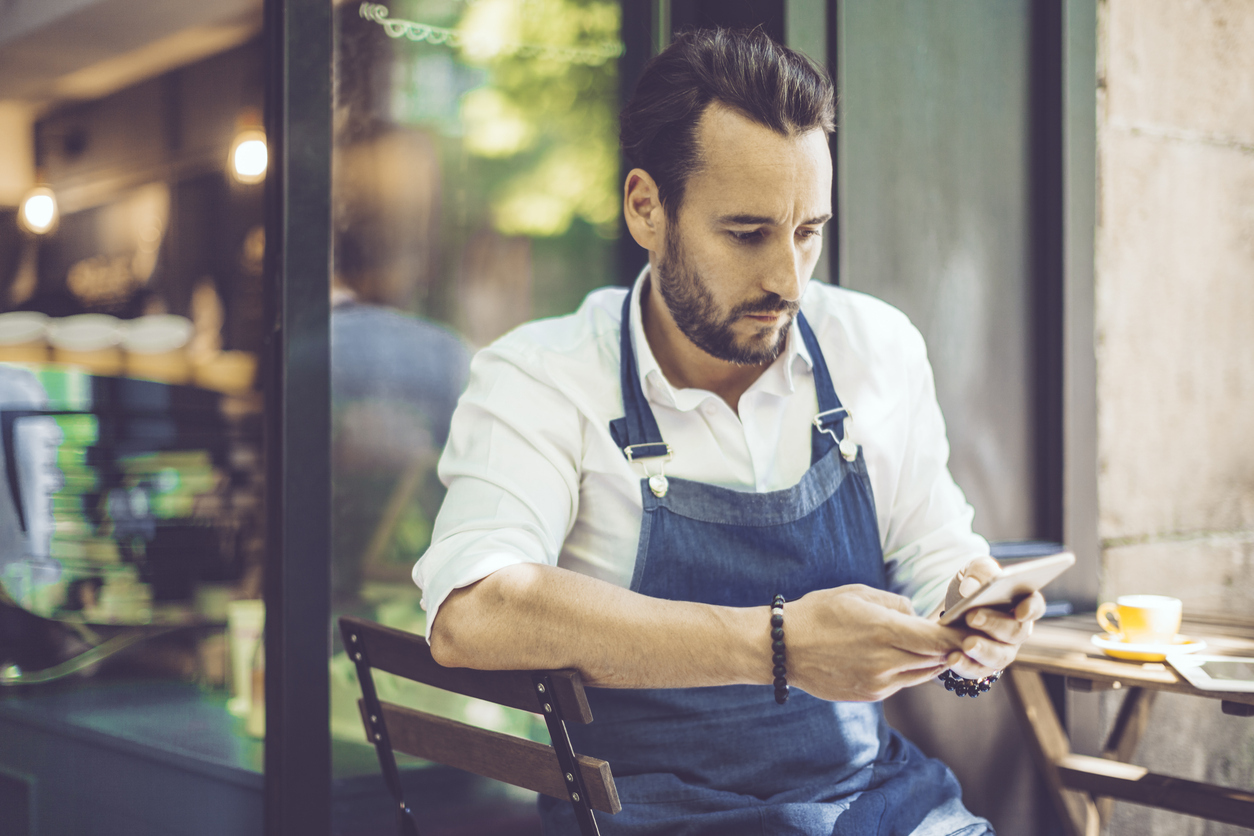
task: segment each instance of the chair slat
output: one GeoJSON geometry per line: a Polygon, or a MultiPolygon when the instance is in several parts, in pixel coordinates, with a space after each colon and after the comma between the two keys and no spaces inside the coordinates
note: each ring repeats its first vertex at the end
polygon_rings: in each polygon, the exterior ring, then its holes
{"type": "MultiPolygon", "coordinates": [[[[393,749],[567,801],[569,797],[562,777],[557,757],[551,746],[473,726],[389,703],[381,703],[383,717],[393,749]]],[[[622,809],[608,762],[586,756],[576,755],[590,806],[596,810],[614,814],[622,809]]],[[[364,700],[358,700],[369,740],[370,726],[364,700]]]]}
{"type": "MultiPolygon", "coordinates": [[[[444,667],[435,662],[424,637],[387,627],[352,616],[342,616],[340,622],[345,646],[351,654],[358,643],[363,646],[371,667],[457,693],[540,714],[542,710],[532,680],[533,671],[487,671],[444,667]]],[[[565,721],[586,724],[593,720],[579,672],[574,670],[550,671],[554,699],[565,721]]]]}

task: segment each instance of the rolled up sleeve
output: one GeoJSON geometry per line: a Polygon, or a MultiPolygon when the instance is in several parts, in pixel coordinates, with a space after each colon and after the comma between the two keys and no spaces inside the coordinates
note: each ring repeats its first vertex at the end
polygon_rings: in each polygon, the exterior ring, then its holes
{"type": "Polygon", "coordinates": [[[891,590],[910,598],[916,612],[925,616],[942,603],[950,580],[970,559],[990,553],[987,541],[972,530],[974,511],[948,469],[949,447],[942,413],[937,402],[933,376],[922,337],[911,326],[908,373],[910,380],[910,428],[896,483],[898,488],[892,499],[891,521],[883,547],[891,590]]]}
{"type": "Polygon", "coordinates": [[[526,352],[500,350],[496,345],[480,352],[472,361],[468,386],[454,413],[448,443],[439,462],[439,477],[448,490],[434,525],[431,545],[414,567],[413,580],[423,590],[422,605],[427,613],[428,636],[441,604],[453,590],[470,585],[507,566],[520,563],[556,564],[578,509],[580,461],[584,423],[570,399],[528,370],[540,364],[519,362],[526,352]]]}

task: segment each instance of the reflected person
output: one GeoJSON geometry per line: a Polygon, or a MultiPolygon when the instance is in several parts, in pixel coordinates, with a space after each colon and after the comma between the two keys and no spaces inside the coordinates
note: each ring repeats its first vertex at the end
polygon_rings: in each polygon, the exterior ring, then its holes
{"type": "Polygon", "coordinates": [[[405,579],[409,561],[427,545],[431,519],[444,493],[435,476],[435,463],[447,439],[449,423],[467,376],[470,355],[463,341],[449,329],[428,320],[381,305],[362,301],[342,284],[336,288],[331,315],[331,373],[333,429],[333,605],[339,612],[358,609],[362,579],[372,573],[378,578],[405,579]],[[393,563],[397,571],[389,573],[387,563],[393,563]]]}

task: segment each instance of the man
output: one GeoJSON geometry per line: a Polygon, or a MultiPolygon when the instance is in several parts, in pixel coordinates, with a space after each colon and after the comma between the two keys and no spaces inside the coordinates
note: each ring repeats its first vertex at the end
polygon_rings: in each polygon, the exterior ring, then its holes
{"type": "MultiPolygon", "coordinates": [[[[577,750],[610,761],[625,809],[599,823],[609,833],[983,834],[989,825],[963,808],[953,775],[886,726],[877,700],[950,671],[969,680],[988,677],[1009,663],[1044,606],[1037,594],[1007,613],[981,609],[960,628],[942,628],[928,615],[998,569],[970,527],[972,512],[946,470],[948,448],[921,337],[897,310],[863,295],[809,282],[830,212],[833,90],[823,73],[763,35],[718,31],[684,34],[648,66],[622,116],[622,143],[632,168],[624,186],[624,213],[632,237],[649,252],[649,265],[630,292],[598,290],[571,316],[524,326],[476,356],[439,470],[450,490],[414,579],[424,590],[432,651],[442,664],[490,669],[577,667],[589,685],[595,723],[572,731],[577,750]]],[[[570,804],[541,800],[547,833],[574,833],[570,804]]]]}

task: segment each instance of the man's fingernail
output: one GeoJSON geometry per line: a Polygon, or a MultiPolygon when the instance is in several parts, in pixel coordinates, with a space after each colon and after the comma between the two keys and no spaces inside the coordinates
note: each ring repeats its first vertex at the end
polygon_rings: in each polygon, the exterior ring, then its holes
{"type": "Polygon", "coordinates": [[[959,589],[959,594],[965,597],[975,592],[981,585],[977,578],[971,577],[967,577],[960,582],[959,589]]]}
{"type": "Polygon", "coordinates": [[[969,619],[970,626],[975,627],[980,627],[984,626],[988,619],[985,613],[981,612],[978,612],[969,619]]]}

